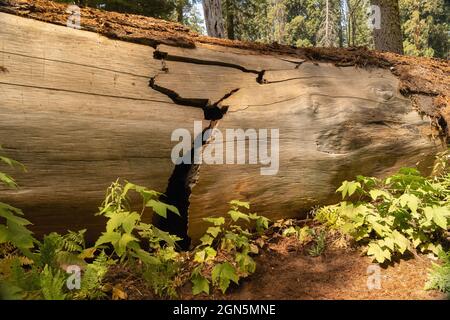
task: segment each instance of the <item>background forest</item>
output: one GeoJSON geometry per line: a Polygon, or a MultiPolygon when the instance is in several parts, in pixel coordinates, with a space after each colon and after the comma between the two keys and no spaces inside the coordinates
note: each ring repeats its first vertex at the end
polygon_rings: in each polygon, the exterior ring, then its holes
{"type": "MultiPolygon", "coordinates": [[[[374,49],[372,33],[368,25],[369,0],[221,0],[224,26],[228,38],[233,39],[285,44],[295,46],[324,46],[331,47],[366,46],[374,49]]],[[[449,34],[450,0],[399,0],[400,20],[403,37],[403,52],[408,55],[445,58],[449,58],[449,34]]],[[[76,1],[60,0],[58,2],[73,2],[82,6],[91,6],[107,10],[138,14],[176,21],[185,24],[200,33],[206,33],[204,24],[201,0],[80,0],[76,1]]]]}

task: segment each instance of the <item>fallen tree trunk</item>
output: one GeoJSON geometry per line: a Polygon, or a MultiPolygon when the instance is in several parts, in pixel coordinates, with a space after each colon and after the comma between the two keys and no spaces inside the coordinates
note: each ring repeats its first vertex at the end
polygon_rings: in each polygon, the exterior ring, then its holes
{"type": "MultiPolygon", "coordinates": [[[[80,12],[83,31],[64,27],[67,17],[65,6],[45,1],[0,1],[0,52],[0,143],[9,155],[27,165],[28,173],[13,173],[22,187],[17,191],[0,189],[0,200],[22,208],[33,222],[36,233],[88,228],[92,237],[103,229],[103,221],[93,217],[108,185],[118,177],[167,193],[167,201],[180,208],[182,218],[172,217],[159,223],[185,237],[188,223],[190,236],[197,238],[203,231],[202,217],[225,214],[230,200],[237,199],[251,202],[254,210],[273,219],[284,217],[303,217],[315,205],[331,203],[335,200],[335,190],[343,179],[351,179],[358,174],[384,176],[403,166],[418,165],[426,174],[436,153],[444,147],[448,135],[449,103],[449,65],[446,61],[412,58],[360,49],[302,49],[237,42],[200,36],[179,25],[148,18],[84,9],[80,12]],[[194,121],[202,121],[201,129],[216,128],[225,133],[226,129],[279,130],[279,166],[275,175],[261,175],[261,169],[269,164],[173,164],[170,153],[177,142],[170,141],[173,131],[184,127],[194,138],[194,121]]],[[[220,146],[217,132],[197,150],[204,154],[220,146]]],[[[251,135],[247,140],[249,146],[258,139],[251,135]]]]}

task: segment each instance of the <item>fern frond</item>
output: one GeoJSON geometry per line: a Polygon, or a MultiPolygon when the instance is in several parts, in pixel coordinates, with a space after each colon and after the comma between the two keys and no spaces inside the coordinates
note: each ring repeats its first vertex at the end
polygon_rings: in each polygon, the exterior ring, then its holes
{"type": "Polygon", "coordinates": [[[115,261],[110,260],[103,250],[96,259],[92,263],[87,265],[83,274],[81,282],[81,286],[80,290],[75,293],[74,296],[75,299],[99,299],[104,297],[105,295],[102,289],[102,282],[105,276],[108,271],[110,265],[112,265],[115,261]]]}
{"type": "Polygon", "coordinates": [[[72,252],[81,253],[85,248],[85,243],[84,234],[86,233],[86,229],[84,229],[77,232],[71,231],[69,230],[68,234],[64,235],[62,238],[62,246],[63,250],[70,252],[72,252]]]}
{"type": "Polygon", "coordinates": [[[47,265],[56,269],[58,265],[57,262],[57,258],[58,252],[62,250],[63,244],[63,240],[62,236],[57,233],[53,232],[45,236],[42,244],[40,245],[39,250],[40,253],[38,259],[38,263],[41,268],[47,265]]]}
{"type": "Polygon", "coordinates": [[[64,274],[59,270],[55,272],[46,264],[43,270],[40,275],[40,280],[41,292],[44,299],[49,300],[64,300],[67,295],[63,292],[63,288],[65,284],[66,279],[64,274]]]}

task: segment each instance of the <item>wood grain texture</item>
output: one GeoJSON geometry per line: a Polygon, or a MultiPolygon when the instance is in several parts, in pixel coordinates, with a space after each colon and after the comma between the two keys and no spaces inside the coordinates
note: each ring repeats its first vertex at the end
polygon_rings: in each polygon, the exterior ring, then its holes
{"type": "Polygon", "coordinates": [[[410,100],[402,97],[398,91],[398,80],[388,72],[379,69],[369,70],[350,68],[339,68],[326,64],[303,63],[298,69],[281,71],[269,71],[265,73],[266,84],[257,87],[243,88],[221,103],[229,106],[228,112],[217,126],[223,134],[226,129],[279,129],[280,137],[279,173],[273,176],[261,176],[260,169],[264,165],[201,165],[198,181],[192,191],[190,211],[190,234],[195,239],[205,230],[200,218],[226,213],[228,209],[227,202],[236,199],[252,202],[255,211],[274,219],[290,217],[305,217],[309,210],[316,205],[331,203],[338,200],[335,191],[344,179],[353,179],[357,174],[383,176],[393,172],[403,166],[413,166],[417,163],[426,173],[432,161],[434,152],[440,149],[440,144],[429,135],[429,120],[420,116],[413,108],[410,100]]]}
{"type": "Polygon", "coordinates": [[[149,87],[149,79],[160,69],[160,62],[153,59],[153,49],[149,47],[110,40],[92,33],[47,24],[0,13],[0,64],[8,71],[0,73],[0,142],[8,156],[22,162],[28,169],[27,173],[9,172],[15,176],[21,187],[18,191],[1,189],[1,201],[13,204],[23,209],[34,224],[33,230],[39,233],[89,227],[92,236],[99,232],[103,222],[93,216],[101,202],[108,185],[119,177],[164,192],[174,167],[170,157],[172,145],[170,138],[173,130],[180,127],[192,129],[193,120],[203,120],[203,112],[199,109],[177,106],[172,100],[149,87]]]}
{"type": "Polygon", "coordinates": [[[225,114],[218,122],[203,121],[203,127],[213,124],[223,131],[227,129],[280,129],[280,172],[273,176],[261,176],[260,165],[202,165],[192,181],[179,180],[179,184],[191,184],[189,215],[190,234],[196,239],[204,228],[202,217],[226,214],[229,199],[251,201],[256,211],[273,219],[281,217],[303,217],[312,206],[335,201],[334,191],[342,180],[351,179],[358,174],[383,176],[403,166],[419,164],[422,169],[427,169],[435,153],[441,149],[439,141],[433,137],[428,117],[422,118],[409,100],[399,93],[399,80],[388,71],[380,69],[342,68],[326,63],[312,63],[291,56],[263,55],[235,48],[203,44],[191,49],[160,45],[155,48],[107,39],[96,34],[0,13],[0,65],[6,70],[0,72],[0,141],[9,156],[22,162],[29,168],[27,173],[13,172],[22,188],[16,191],[0,189],[0,200],[21,207],[35,224],[34,229],[38,234],[69,229],[89,228],[93,238],[104,226],[103,222],[93,217],[108,185],[118,177],[164,192],[174,171],[174,165],[170,158],[172,148],[176,143],[169,140],[174,129],[185,128],[192,133],[194,120],[205,120],[202,108],[217,104],[225,114]],[[174,96],[195,100],[205,100],[207,105],[192,107],[178,105],[174,96]],[[159,91],[148,86],[150,82],[159,87],[159,91]]]}

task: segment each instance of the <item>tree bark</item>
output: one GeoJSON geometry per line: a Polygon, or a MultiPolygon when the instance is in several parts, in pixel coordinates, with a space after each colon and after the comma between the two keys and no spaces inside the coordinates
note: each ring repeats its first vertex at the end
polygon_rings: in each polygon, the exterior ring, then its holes
{"type": "Polygon", "coordinates": [[[184,12],[183,12],[185,4],[184,0],[181,0],[177,2],[176,10],[177,12],[177,22],[183,24],[184,22],[184,12]]]}
{"type": "Polygon", "coordinates": [[[209,36],[219,38],[224,38],[225,36],[224,22],[223,20],[221,0],[203,0],[202,2],[203,4],[204,14],[207,33],[209,36]]]}
{"type": "Polygon", "coordinates": [[[374,28],[373,32],[375,45],[375,49],[403,54],[403,43],[400,22],[399,7],[398,0],[371,0],[371,5],[379,6],[381,15],[380,28],[374,28]]]}
{"type": "Polygon", "coordinates": [[[234,22],[235,16],[235,5],[234,0],[224,0],[226,1],[227,11],[227,35],[228,39],[233,40],[235,40],[235,32],[234,30],[235,26],[234,22]]]}

